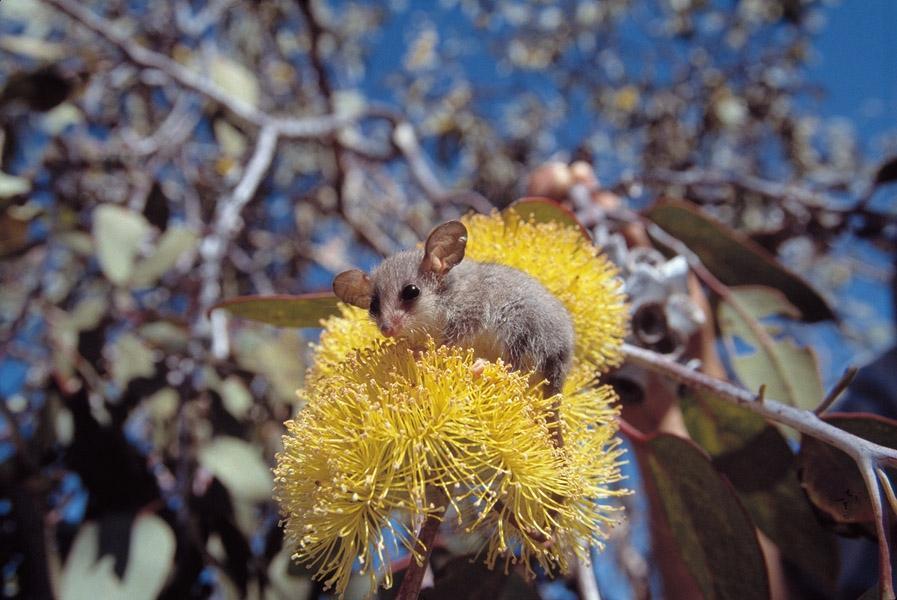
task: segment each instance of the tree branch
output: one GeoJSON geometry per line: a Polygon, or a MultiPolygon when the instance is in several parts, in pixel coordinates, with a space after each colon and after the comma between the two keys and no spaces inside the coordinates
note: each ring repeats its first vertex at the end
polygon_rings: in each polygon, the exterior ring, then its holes
{"type": "Polygon", "coordinates": [[[261,131],[254,151],[240,180],[230,195],[218,204],[210,234],[205,237],[200,245],[199,252],[203,259],[201,270],[202,283],[199,298],[198,333],[212,333],[212,354],[218,359],[225,357],[229,352],[226,336],[226,319],[223,315],[223,311],[217,311],[210,322],[207,311],[220,297],[220,283],[222,264],[231,243],[242,228],[241,212],[256,193],[273,160],[278,140],[277,130],[273,127],[265,127],[261,131]]]}
{"type": "Polygon", "coordinates": [[[263,112],[238,98],[233,97],[219,87],[204,74],[187,68],[164,55],[151,50],[135,42],[131,35],[122,29],[120,25],[97,15],[74,0],[42,0],[71,18],[120,50],[129,61],[138,66],[158,70],[183,87],[203,95],[215,101],[239,118],[260,128],[269,128],[283,138],[316,138],[332,133],[362,117],[365,113],[352,115],[325,115],[301,119],[276,117],[263,112]]]}
{"type": "Polygon", "coordinates": [[[882,491],[876,479],[876,469],[883,467],[897,467],[897,451],[871,442],[840,429],[824,421],[812,412],[786,405],[771,399],[760,400],[757,395],[730,383],[710,377],[671,360],[660,354],[624,343],[623,351],[627,361],[653,372],[660,374],[691,388],[705,390],[720,398],[746,408],[770,421],[780,423],[839,449],[853,459],[862,474],[872,505],[879,540],[881,592],[885,598],[894,598],[894,587],[890,559],[890,546],[885,525],[887,516],[883,510],[882,491]]]}

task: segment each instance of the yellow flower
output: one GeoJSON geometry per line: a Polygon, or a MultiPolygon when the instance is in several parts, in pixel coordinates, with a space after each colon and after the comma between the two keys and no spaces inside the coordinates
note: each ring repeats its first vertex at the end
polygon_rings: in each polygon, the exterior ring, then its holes
{"type": "Polygon", "coordinates": [[[560,299],[572,316],[576,337],[575,361],[560,398],[564,448],[556,448],[547,424],[557,397],[546,399],[531,373],[513,371],[502,362],[487,363],[481,374],[474,374],[474,353],[469,348],[437,347],[431,339],[424,350],[413,351],[406,342],[383,338],[364,310],[341,305],[340,314],[326,320],[302,394],[307,405],[288,426],[275,469],[275,495],[284,517],[287,544],[295,550],[294,557],[342,595],[354,567],[360,567],[375,591],[377,584],[391,585],[388,539],[403,545],[416,557],[421,557],[414,540],[415,527],[432,514],[483,541],[486,564],[520,561],[531,574],[535,563],[549,572],[566,571],[574,554],[587,563],[591,547],[599,548],[617,509],[608,499],[628,492],[616,488],[622,451],[617,440],[613,389],[596,385],[595,374],[618,362],[628,315],[613,266],[572,226],[525,221],[514,213],[464,217],[469,233],[467,258],[510,265],[531,274],[560,299]]]}
{"type": "Polygon", "coordinates": [[[487,215],[469,215],[461,219],[468,229],[468,242],[465,257],[478,261],[502,264],[516,268],[536,278],[565,305],[572,319],[576,338],[575,361],[590,364],[601,373],[622,362],[621,345],[627,329],[628,311],[616,267],[588,241],[577,228],[557,222],[536,223],[522,219],[517,213],[509,211],[487,215]]]}
{"type": "Polygon", "coordinates": [[[599,501],[624,492],[609,487],[620,479],[613,395],[608,387],[588,387],[590,374],[581,369],[570,378],[563,401],[564,450],[555,449],[546,421],[553,399],[544,399],[540,387],[531,385],[528,373],[515,372],[502,363],[488,363],[480,375],[472,373],[475,358],[471,350],[436,346],[431,340],[424,351],[415,352],[401,342],[375,339],[370,347],[351,353],[341,365],[309,382],[306,408],[290,423],[275,470],[275,494],[284,517],[287,543],[296,550],[294,557],[316,571],[316,575],[342,595],[355,564],[360,564],[374,591],[378,582],[391,586],[387,541],[389,533],[417,556],[413,541],[414,525],[433,513],[449,519],[460,531],[483,534],[487,561],[491,567],[501,557],[508,561],[537,562],[549,571],[566,570],[571,551],[586,560],[589,546],[599,546],[615,509],[599,501]]]}

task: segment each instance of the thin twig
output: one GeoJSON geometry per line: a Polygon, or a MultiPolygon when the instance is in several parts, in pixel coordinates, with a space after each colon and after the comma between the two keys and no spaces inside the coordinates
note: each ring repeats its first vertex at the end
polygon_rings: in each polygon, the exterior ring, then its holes
{"type": "Polygon", "coordinates": [[[821,416],[827,411],[848,387],[855,377],[859,369],[856,367],[849,367],[844,372],[837,382],[817,408],[814,409],[814,414],[821,416]]]}
{"type": "Polygon", "coordinates": [[[876,472],[884,492],[889,505],[895,516],[897,516],[897,496],[896,496],[890,481],[883,469],[877,467],[876,472]]]}
{"type": "Polygon", "coordinates": [[[260,128],[270,128],[281,137],[292,138],[319,138],[333,132],[361,118],[365,114],[324,115],[302,119],[272,116],[257,109],[248,103],[227,93],[217,85],[204,73],[187,68],[164,55],[151,50],[135,42],[133,37],[118,24],[103,18],[74,0],[42,0],[71,18],[120,50],[129,61],[138,66],[158,70],[183,87],[210,98],[239,118],[260,128]]]}
{"type": "Polygon", "coordinates": [[[416,540],[420,557],[419,561],[412,558],[404,575],[402,583],[396,596],[396,600],[416,600],[419,596],[422,582],[428,566],[430,556],[441,521],[440,515],[434,513],[429,515],[422,525],[416,540]]]}
{"type": "Polygon", "coordinates": [[[594,571],[592,565],[582,560],[577,558],[575,567],[578,587],[580,595],[580,600],[601,600],[601,598],[594,571]]]}
{"type": "Polygon", "coordinates": [[[894,598],[894,585],[890,561],[890,549],[885,522],[887,517],[882,508],[882,492],[876,480],[875,470],[880,467],[897,467],[897,451],[874,443],[844,431],[828,423],[810,411],[799,409],[768,398],[760,402],[755,394],[730,383],[710,377],[673,361],[660,354],[624,343],[623,351],[627,360],[650,371],[658,373],[689,387],[708,391],[720,398],[748,409],[767,419],[790,427],[801,433],[817,439],[839,449],[853,459],[862,473],[872,505],[879,541],[881,590],[884,597],[894,598]]]}
{"type": "MultiPolygon", "coordinates": [[[[212,334],[212,354],[217,358],[222,358],[228,354],[228,346],[226,338],[226,322],[220,317],[213,316],[214,321],[210,321],[207,315],[209,309],[220,297],[220,281],[223,261],[233,240],[242,228],[241,213],[257,191],[273,160],[278,140],[277,130],[272,127],[265,127],[261,131],[254,151],[239,182],[230,195],[218,204],[210,234],[205,237],[200,245],[199,250],[203,260],[201,271],[202,284],[199,296],[198,332],[202,334],[212,334]]],[[[215,314],[224,314],[221,310],[215,314]]]]}

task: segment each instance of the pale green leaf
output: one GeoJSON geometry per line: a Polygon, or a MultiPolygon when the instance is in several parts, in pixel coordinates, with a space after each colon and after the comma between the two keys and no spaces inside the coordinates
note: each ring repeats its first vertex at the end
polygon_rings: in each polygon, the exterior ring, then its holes
{"type": "Polygon", "coordinates": [[[116,205],[102,204],[95,209],[93,215],[93,236],[97,251],[97,258],[103,272],[110,281],[116,284],[124,284],[131,275],[135,258],[144,239],[149,232],[151,227],[142,215],[116,205]]]}
{"type": "Polygon", "coordinates": [[[259,85],[257,79],[253,73],[243,65],[224,56],[218,55],[211,62],[210,71],[211,79],[229,95],[256,108],[259,98],[259,85]]]}
{"type": "Polygon", "coordinates": [[[0,38],[0,49],[29,58],[41,61],[51,62],[56,61],[65,56],[66,50],[65,46],[61,43],[48,41],[44,39],[21,35],[2,35],[0,38]]]}
{"type": "Polygon", "coordinates": [[[717,312],[720,329],[730,348],[736,348],[735,338],[752,348],[750,352],[732,355],[732,366],[741,382],[752,391],[758,391],[761,385],[766,385],[766,394],[771,398],[804,408],[815,408],[825,396],[815,355],[811,349],[798,347],[792,341],[774,338],[779,329],[774,325],[764,325],[760,320],[775,315],[799,318],[799,312],[776,290],[759,286],[732,287],[733,298],[748,315],[741,314],[732,302],[722,301],[717,312]]]}
{"type": "Polygon", "coordinates": [[[84,331],[93,329],[97,326],[108,309],[108,298],[101,296],[89,296],[79,301],[69,314],[70,322],[71,326],[77,331],[84,331]]]}
{"type": "Polygon", "coordinates": [[[142,340],[132,333],[124,333],[118,337],[112,345],[111,368],[113,379],[118,386],[124,387],[134,378],[151,376],[155,373],[154,356],[152,350],[148,348],[142,340]]]}
{"type": "Polygon", "coordinates": [[[143,514],[136,517],[131,530],[127,565],[123,577],[119,578],[114,571],[114,558],[111,554],[99,558],[99,525],[94,522],[85,523],[79,530],[63,569],[60,584],[60,595],[63,600],[150,600],[156,598],[164,585],[173,565],[175,550],[175,537],[169,526],[161,519],[154,515],[143,514]]]}
{"type": "Polygon", "coordinates": [[[260,449],[238,438],[226,436],[220,436],[215,438],[199,451],[199,461],[202,466],[219,479],[233,496],[243,500],[259,502],[269,499],[272,493],[273,479],[269,468],[262,458],[260,449]]]}
{"type": "Polygon", "coordinates": [[[66,102],[57,106],[45,114],[42,119],[42,128],[53,137],[62,133],[70,126],[79,124],[84,121],[84,117],[80,109],[74,103],[66,102]]]}
{"type": "Polygon", "coordinates": [[[760,319],[772,316],[783,316],[798,319],[802,317],[800,311],[792,304],[788,300],[782,292],[776,289],[757,285],[748,285],[730,288],[731,293],[755,318],[760,319]]]}
{"type": "Polygon", "coordinates": [[[218,391],[221,396],[223,404],[226,410],[238,419],[244,418],[254,402],[251,394],[239,377],[235,376],[230,376],[220,383],[218,391]]]}
{"type": "Polygon", "coordinates": [[[31,182],[26,178],[15,176],[0,172],[0,199],[12,197],[28,193],[31,189],[31,182]]]}
{"type": "Polygon", "coordinates": [[[235,158],[240,158],[244,153],[247,147],[246,137],[238,130],[223,119],[219,119],[214,122],[213,127],[215,133],[215,137],[219,144],[220,149],[223,154],[235,158]]]}
{"type": "Polygon", "coordinates": [[[167,352],[175,352],[184,348],[187,344],[189,340],[189,335],[185,326],[166,321],[154,321],[143,325],[139,328],[138,332],[141,338],[151,345],[159,348],[167,352]]]}
{"type": "Polygon", "coordinates": [[[766,396],[802,408],[811,410],[820,404],[825,394],[815,354],[810,348],[802,348],[788,340],[777,340],[772,343],[771,351],[759,351],[752,354],[732,356],[732,366],[742,383],[751,391],[758,391],[761,385],[766,385],[766,396]]]}
{"type": "Polygon", "coordinates": [[[136,286],[141,287],[151,286],[163,275],[169,270],[174,267],[181,257],[193,252],[198,242],[198,236],[191,230],[181,227],[171,227],[160,238],[155,251],[146,258],[140,261],[134,266],[131,278],[131,282],[136,286]]]}

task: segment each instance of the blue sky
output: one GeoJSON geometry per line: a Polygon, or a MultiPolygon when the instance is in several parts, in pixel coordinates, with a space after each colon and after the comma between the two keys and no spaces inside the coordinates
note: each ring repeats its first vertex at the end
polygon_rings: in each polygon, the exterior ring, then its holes
{"type": "Polygon", "coordinates": [[[827,19],[814,44],[816,54],[809,72],[810,79],[826,89],[821,108],[825,116],[845,117],[854,125],[866,144],[872,143],[883,130],[897,131],[897,0],[843,0],[823,11],[827,19]]]}

